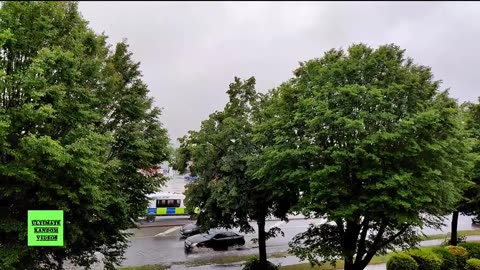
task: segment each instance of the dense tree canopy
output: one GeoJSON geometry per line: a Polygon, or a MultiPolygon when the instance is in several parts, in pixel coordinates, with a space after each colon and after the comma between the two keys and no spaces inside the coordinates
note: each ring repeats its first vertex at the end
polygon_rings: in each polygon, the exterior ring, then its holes
{"type": "Polygon", "coordinates": [[[439,90],[440,81],[434,81],[430,68],[415,64],[398,46],[388,45],[374,49],[360,44],[351,46],[348,50],[330,50],[321,58],[301,63],[293,78],[272,92],[272,100],[265,110],[270,116],[257,127],[256,138],[266,146],[261,153],[265,158],[258,173],[276,175],[276,182],[297,183],[303,193],[299,207],[307,214],[325,218],[328,222],[317,227],[312,226],[308,231],[297,236],[292,245],[293,252],[301,258],[320,263],[337,259],[345,259],[345,269],[363,269],[375,254],[383,252],[396,246],[412,246],[417,240],[415,228],[419,226],[438,226],[442,216],[453,210],[468,182],[465,177],[471,166],[470,141],[462,128],[458,105],[447,93],[439,90]]]}
{"type": "Polygon", "coordinates": [[[449,243],[451,245],[457,245],[460,238],[458,236],[458,218],[460,214],[479,217],[480,211],[480,180],[479,167],[480,161],[479,126],[478,121],[480,118],[479,104],[475,104],[470,102],[465,102],[460,107],[462,114],[462,122],[472,141],[473,145],[472,149],[473,165],[472,169],[469,174],[466,175],[471,182],[464,191],[462,198],[459,201],[455,210],[452,214],[451,223],[451,231],[449,243]]]}
{"type": "MultiPolygon", "coordinates": [[[[216,227],[239,227],[244,232],[254,231],[249,221],[257,222],[261,263],[266,262],[266,240],[280,231],[265,228],[265,220],[272,215],[286,221],[288,212],[300,211],[307,215],[325,218],[327,222],[298,235],[291,244],[292,251],[301,258],[318,263],[343,259],[347,270],[364,268],[374,255],[398,247],[409,247],[418,243],[417,228],[425,226],[436,227],[450,211],[479,214],[480,152],[480,104],[466,104],[464,112],[433,77],[430,68],[416,64],[397,46],[387,45],[374,49],[360,43],[345,50],[329,50],[323,57],[302,63],[291,79],[264,95],[255,91],[255,77],[244,80],[236,78],[227,91],[229,100],[223,110],[211,114],[198,131],[191,131],[181,139],[174,163],[176,169],[183,171],[188,167],[199,179],[188,186],[186,205],[189,211],[199,208],[198,223],[205,229],[216,227]]],[[[0,158],[0,269],[62,269],[65,261],[87,267],[96,261],[98,252],[103,254],[106,268],[111,269],[120,262],[127,245],[127,229],[133,227],[135,218],[144,214],[147,204],[146,194],[154,192],[166,180],[162,177],[148,177],[138,172],[167,160],[172,152],[167,134],[159,119],[161,111],[154,106],[147,87],[125,41],[111,47],[106,44],[106,36],[95,34],[79,13],[76,2],[32,2],[3,2],[0,8],[0,158]],[[27,247],[27,210],[64,210],[65,219],[65,247],[27,247]]]]}
{"type": "Polygon", "coordinates": [[[161,112],[153,106],[146,85],[142,82],[137,63],[133,62],[126,43],[119,43],[112,52],[106,45],[106,37],[94,33],[80,15],[75,2],[3,2],[0,11],[0,145],[0,269],[61,269],[65,259],[86,267],[96,260],[95,252],[104,254],[107,269],[111,269],[122,257],[127,241],[124,230],[133,226],[133,221],[145,211],[147,200],[145,195],[154,191],[162,182],[163,178],[147,178],[136,172],[140,168],[148,168],[167,159],[168,137],[158,118],[161,112]],[[64,210],[65,247],[27,247],[27,210],[64,210]]]}
{"type": "Polygon", "coordinates": [[[478,216],[480,213],[480,104],[476,103],[467,102],[461,105],[464,113],[464,119],[465,127],[473,141],[473,153],[475,156],[475,160],[472,172],[471,171],[472,185],[465,191],[463,200],[460,201],[460,205],[457,210],[462,213],[467,215],[478,216]]]}
{"type": "Polygon", "coordinates": [[[177,167],[182,171],[188,164],[187,160],[192,162],[191,171],[199,176],[199,179],[189,185],[186,194],[186,204],[191,212],[198,206],[201,210],[197,218],[197,223],[206,229],[214,227],[238,227],[244,232],[254,231],[248,221],[253,220],[257,222],[260,257],[261,263],[266,263],[266,251],[265,240],[278,234],[278,229],[265,230],[265,219],[269,216],[275,216],[285,220],[291,205],[298,197],[295,193],[289,192],[281,186],[273,186],[262,176],[255,175],[260,150],[258,145],[253,141],[253,125],[262,116],[258,113],[267,99],[255,91],[255,77],[244,81],[236,78],[227,92],[229,100],[223,111],[218,111],[210,115],[208,119],[202,122],[200,131],[192,131],[186,136],[180,139],[181,145],[177,153],[177,167]]]}

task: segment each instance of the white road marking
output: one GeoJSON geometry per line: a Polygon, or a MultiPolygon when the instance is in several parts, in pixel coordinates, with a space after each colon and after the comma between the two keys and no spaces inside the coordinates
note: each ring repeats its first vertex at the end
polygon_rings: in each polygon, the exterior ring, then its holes
{"type": "Polygon", "coordinates": [[[182,227],[180,226],[176,227],[173,227],[161,233],[154,235],[157,236],[161,236],[166,235],[175,231],[179,230],[182,227]]]}

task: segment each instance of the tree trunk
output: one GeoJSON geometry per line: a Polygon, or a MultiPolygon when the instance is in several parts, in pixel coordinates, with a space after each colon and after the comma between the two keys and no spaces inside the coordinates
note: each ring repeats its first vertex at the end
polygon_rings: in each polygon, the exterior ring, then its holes
{"type": "Polygon", "coordinates": [[[456,246],[458,241],[457,242],[458,238],[457,234],[458,220],[459,213],[460,212],[456,211],[454,213],[453,211],[451,226],[451,234],[450,245],[456,246]]]}
{"type": "Polygon", "coordinates": [[[258,233],[259,253],[259,257],[260,263],[266,266],[267,264],[266,244],[265,225],[265,216],[257,221],[258,229],[258,233]]]}
{"type": "Polygon", "coordinates": [[[352,270],[356,269],[353,267],[355,267],[353,262],[353,258],[343,258],[345,259],[344,266],[344,270],[352,270]]]}
{"type": "Polygon", "coordinates": [[[355,264],[353,256],[347,256],[349,257],[344,257],[344,270],[362,270],[367,266],[361,266],[363,265],[359,263],[355,264]]]}
{"type": "Polygon", "coordinates": [[[63,256],[60,254],[56,254],[55,257],[56,262],[57,260],[57,265],[56,270],[63,270],[63,266],[64,260],[63,256]]]}

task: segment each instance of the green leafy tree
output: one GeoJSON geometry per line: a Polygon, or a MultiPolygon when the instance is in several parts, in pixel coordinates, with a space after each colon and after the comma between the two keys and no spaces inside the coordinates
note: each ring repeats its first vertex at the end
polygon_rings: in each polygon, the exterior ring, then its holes
{"type": "Polygon", "coordinates": [[[181,145],[177,152],[176,167],[183,172],[190,162],[190,170],[200,178],[188,185],[186,192],[186,206],[191,213],[197,207],[201,210],[197,217],[197,223],[206,230],[215,227],[223,227],[228,228],[239,227],[241,231],[246,233],[254,231],[253,227],[249,224],[250,220],[256,221],[258,227],[259,261],[264,267],[267,263],[266,240],[270,237],[274,237],[281,231],[277,228],[265,229],[265,221],[267,217],[274,216],[286,220],[286,214],[290,209],[290,205],[299,197],[280,186],[271,186],[264,175],[256,174],[256,163],[259,156],[259,146],[253,141],[253,124],[261,118],[259,111],[267,100],[265,96],[255,92],[255,77],[244,81],[236,77],[227,92],[229,100],[223,111],[218,111],[202,122],[200,131],[190,131],[188,135],[180,139],[181,145]]]}
{"type": "Polygon", "coordinates": [[[81,18],[75,2],[32,2],[3,2],[0,11],[0,148],[0,269],[62,269],[65,261],[87,267],[97,260],[96,253],[104,254],[105,269],[113,269],[115,264],[119,263],[127,246],[127,234],[123,231],[134,226],[134,219],[143,214],[146,207],[146,194],[154,191],[164,179],[144,177],[136,171],[140,168],[148,168],[166,159],[167,136],[158,119],[159,110],[152,107],[152,101],[147,96],[147,88],[141,81],[137,63],[131,61],[126,44],[120,42],[112,53],[105,43],[106,36],[97,35],[87,27],[87,22],[81,18]],[[27,210],[56,209],[64,210],[64,247],[27,247],[27,210]]]}
{"type": "Polygon", "coordinates": [[[374,49],[362,44],[350,46],[347,51],[331,49],[321,58],[301,63],[293,78],[274,91],[267,110],[272,115],[258,126],[258,136],[264,136],[266,144],[262,154],[266,157],[259,170],[277,176],[276,182],[296,182],[302,192],[299,207],[307,215],[325,218],[327,222],[318,226],[312,226],[304,233],[297,235],[291,243],[292,252],[301,258],[320,264],[342,258],[345,262],[345,269],[364,269],[374,255],[399,247],[406,248],[414,246],[418,242],[417,227],[438,227],[442,221],[442,217],[453,210],[468,182],[465,176],[471,165],[470,142],[461,124],[458,105],[447,93],[439,91],[439,81],[434,81],[430,68],[414,64],[412,59],[404,57],[404,51],[394,45],[387,45],[374,49]]]}
{"type": "Polygon", "coordinates": [[[469,134],[473,140],[473,146],[472,150],[475,157],[473,170],[469,176],[473,181],[471,185],[464,191],[463,197],[459,203],[457,208],[452,215],[450,240],[449,244],[454,246],[458,244],[458,218],[460,213],[478,217],[480,213],[480,104],[476,104],[469,102],[467,102],[461,105],[464,117],[462,122],[465,124],[465,128],[469,131],[469,134]]]}

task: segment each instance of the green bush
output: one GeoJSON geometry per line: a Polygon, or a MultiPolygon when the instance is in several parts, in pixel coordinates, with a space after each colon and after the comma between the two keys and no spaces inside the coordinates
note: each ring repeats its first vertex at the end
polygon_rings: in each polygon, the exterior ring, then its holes
{"type": "Polygon", "coordinates": [[[456,257],[457,267],[459,269],[464,269],[466,262],[466,261],[468,258],[468,254],[467,250],[463,247],[459,246],[447,246],[446,249],[456,257]]]}
{"type": "Polygon", "coordinates": [[[459,246],[464,248],[467,250],[468,254],[468,258],[473,258],[480,259],[480,243],[472,242],[466,242],[468,243],[463,243],[459,244],[459,246]]]}
{"type": "Polygon", "coordinates": [[[280,268],[267,260],[267,266],[262,265],[258,257],[250,257],[246,262],[242,270],[277,270],[280,268]]]}
{"type": "MultiPolygon", "coordinates": [[[[451,235],[449,232],[446,236],[446,238],[442,241],[441,246],[447,246],[451,244],[451,235]]],[[[458,235],[457,238],[457,244],[464,243],[466,242],[466,236],[464,235],[458,235]]]]}
{"type": "Polygon", "coordinates": [[[430,251],[418,250],[413,250],[408,253],[417,263],[419,265],[418,270],[441,270],[442,260],[434,253],[430,251]]]}
{"type": "Polygon", "coordinates": [[[465,270],[480,270],[480,259],[473,258],[468,260],[466,262],[465,270]]]}
{"type": "Polygon", "coordinates": [[[441,270],[449,270],[456,269],[456,257],[451,253],[447,250],[443,248],[436,248],[431,251],[434,253],[440,258],[442,262],[441,266],[441,270]]]}
{"type": "Polygon", "coordinates": [[[391,257],[387,262],[386,269],[389,270],[418,270],[418,265],[416,261],[409,255],[404,253],[399,253],[401,254],[396,254],[391,257]]]}

